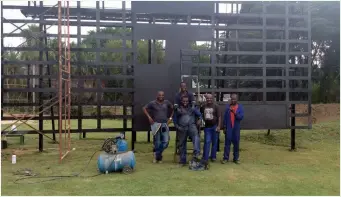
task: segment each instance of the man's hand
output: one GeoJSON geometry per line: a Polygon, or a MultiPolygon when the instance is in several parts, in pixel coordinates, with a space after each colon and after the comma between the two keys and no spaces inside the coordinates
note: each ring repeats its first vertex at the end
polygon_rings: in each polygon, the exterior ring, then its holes
{"type": "Polygon", "coordinates": [[[235,116],[236,114],[236,112],[231,108],[230,107],[230,112],[232,112],[235,116]]]}
{"type": "Polygon", "coordinates": [[[168,125],[172,122],[172,119],[170,117],[167,122],[167,126],[168,125]]]}
{"type": "Polygon", "coordinates": [[[148,117],[149,122],[151,125],[154,124],[154,120],[150,117],[148,117]]]}
{"type": "Polygon", "coordinates": [[[201,121],[203,120],[200,119],[198,120],[197,121],[197,126],[201,126],[201,121]]]}
{"type": "Polygon", "coordinates": [[[176,124],[174,125],[176,130],[179,131],[180,131],[180,129],[179,125],[176,124]]]}
{"type": "Polygon", "coordinates": [[[218,125],[216,128],[216,132],[220,132],[220,127],[218,125]]]}

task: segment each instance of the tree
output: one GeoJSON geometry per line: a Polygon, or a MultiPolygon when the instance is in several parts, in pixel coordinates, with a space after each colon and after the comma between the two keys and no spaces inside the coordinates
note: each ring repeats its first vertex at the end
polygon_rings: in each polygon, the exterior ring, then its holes
{"type": "Polygon", "coordinates": [[[339,102],[340,82],[339,84],[340,76],[340,2],[313,2],[311,7],[312,23],[312,40],[313,44],[312,46],[313,52],[312,56],[313,82],[318,85],[315,85],[315,91],[319,91],[319,102],[327,103],[328,102],[339,102]]]}

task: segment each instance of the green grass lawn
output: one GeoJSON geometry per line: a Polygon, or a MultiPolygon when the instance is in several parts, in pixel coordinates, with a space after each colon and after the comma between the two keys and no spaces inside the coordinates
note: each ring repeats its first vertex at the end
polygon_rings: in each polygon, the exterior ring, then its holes
{"type": "MultiPolygon", "coordinates": [[[[19,145],[19,138],[9,138],[10,147],[2,152],[2,195],[136,195],[335,195],[340,195],[340,132],[339,122],[331,122],[314,125],[312,130],[297,130],[297,152],[288,152],[290,143],[290,132],[286,130],[272,131],[270,136],[266,136],[266,131],[242,131],[240,159],[242,163],[238,165],[231,163],[223,165],[219,163],[213,163],[208,171],[190,171],[187,167],[179,168],[173,163],[174,133],[171,134],[171,140],[169,148],[164,152],[164,164],[152,164],[152,144],[146,142],[147,138],[146,133],[139,133],[137,137],[138,141],[136,145],[136,157],[137,163],[136,170],[133,174],[127,175],[117,173],[92,177],[78,177],[60,179],[31,185],[26,183],[42,180],[38,179],[25,180],[16,185],[13,181],[22,176],[12,174],[22,168],[28,168],[41,175],[70,175],[81,171],[95,150],[100,149],[104,139],[117,135],[108,133],[87,133],[87,139],[78,140],[78,134],[72,134],[72,147],[77,149],[71,152],[65,159],[62,164],[58,164],[58,152],[56,144],[49,143],[49,139],[45,138],[44,145],[46,151],[42,153],[37,153],[38,141],[38,135],[26,135],[25,145],[19,145]],[[11,154],[14,149],[21,150],[21,154],[17,154],[17,164],[11,165],[11,154]]],[[[81,176],[88,176],[97,174],[97,159],[98,153],[81,176]]],[[[95,126],[96,121],[86,120],[86,124],[95,126]]],[[[102,124],[114,125],[118,123],[109,120],[102,124]]],[[[131,134],[127,132],[128,142],[131,138],[131,134]]],[[[218,152],[218,159],[222,157],[222,152],[218,152]]]]}

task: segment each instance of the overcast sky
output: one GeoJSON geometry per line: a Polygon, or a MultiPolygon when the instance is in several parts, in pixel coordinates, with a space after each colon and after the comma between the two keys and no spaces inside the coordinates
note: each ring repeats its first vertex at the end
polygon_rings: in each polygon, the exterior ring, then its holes
{"type": "MultiPolygon", "coordinates": [[[[7,19],[31,19],[31,17],[27,18],[21,13],[19,9],[3,9],[3,17],[7,19]]],[[[4,46],[10,46],[15,47],[20,45],[20,44],[25,41],[21,38],[17,38],[7,37],[4,40],[4,46]]],[[[105,7],[109,9],[114,9],[112,8],[118,9],[122,8],[122,1],[117,1],[112,0],[108,1],[104,1],[105,7]]],[[[96,0],[81,0],[81,8],[96,8],[96,0]]],[[[3,1],[3,5],[21,5],[25,6],[29,3],[26,1],[10,1],[6,0],[8,1],[3,1]]],[[[16,27],[9,23],[4,23],[4,28],[3,33],[9,33],[16,29],[16,27]]],[[[231,10],[229,5],[219,5],[219,13],[229,13],[231,10]]],[[[58,2],[55,0],[54,1],[48,0],[44,0],[43,2],[45,6],[53,6],[58,2]]],[[[47,30],[48,33],[57,34],[58,32],[58,25],[52,27],[47,30]]],[[[86,27],[82,26],[81,29],[82,34],[91,30],[96,30],[96,27],[86,27]]],[[[72,27],[71,25],[70,30],[70,34],[77,34],[77,27],[72,27]]],[[[77,7],[77,1],[70,1],[70,7],[77,7]]],[[[131,8],[131,1],[126,1],[126,8],[129,9],[131,8]]],[[[16,25],[20,27],[24,23],[16,23],[16,25]]],[[[25,25],[22,29],[26,29],[29,25],[25,25]]],[[[18,33],[22,30],[18,30],[14,33],[18,33]]],[[[76,38],[70,40],[76,42],[76,38]]],[[[62,1],[62,5],[64,5],[64,1],[62,1]]],[[[40,1],[37,1],[38,6],[40,1]]],[[[64,28],[65,33],[67,28],[64,28]]],[[[101,0],[100,5],[101,7],[102,5],[101,0]]],[[[239,6],[239,10],[240,8],[242,6],[239,6]]],[[[33,5],[33,2],[30,3],[33,5]]],[[[236,8],[233,9],[236,10],[236,8]]]]}

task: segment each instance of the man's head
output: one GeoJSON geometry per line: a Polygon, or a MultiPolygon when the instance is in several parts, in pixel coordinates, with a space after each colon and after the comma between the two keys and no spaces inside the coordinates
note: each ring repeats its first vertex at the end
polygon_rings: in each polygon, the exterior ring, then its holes
{"type": "Polygon", "coordinates": [[[184,107],[187,107],[189,104],[189,97],[188,96],[185,96],[181,97],[181,102],[184,107]]]}
{"type": "Polygon", "coordinates": [[[180,85],[180,91],[182,92],[186,92],[187,90],[187,86],[185,82],[181,82],[180,85]]]}
{"type": "Polygon", "coordinates": [[[234,94],[231,95],[231,105],[236,105],[238,101],[238,95],[234,93],[234,94]]]}
{"type": "Polygon", "coordinates": [[[212,94],[207,94],[205,95],[206,99],[206,103],[209,104],[213,103],[213,98],[212,94]]]}
{"type": "Polygon", "coordinates": [[[158,91],[157,96],[157,100],[160,102],[164,101],[164,92],[162,91],[158,91]]]}

